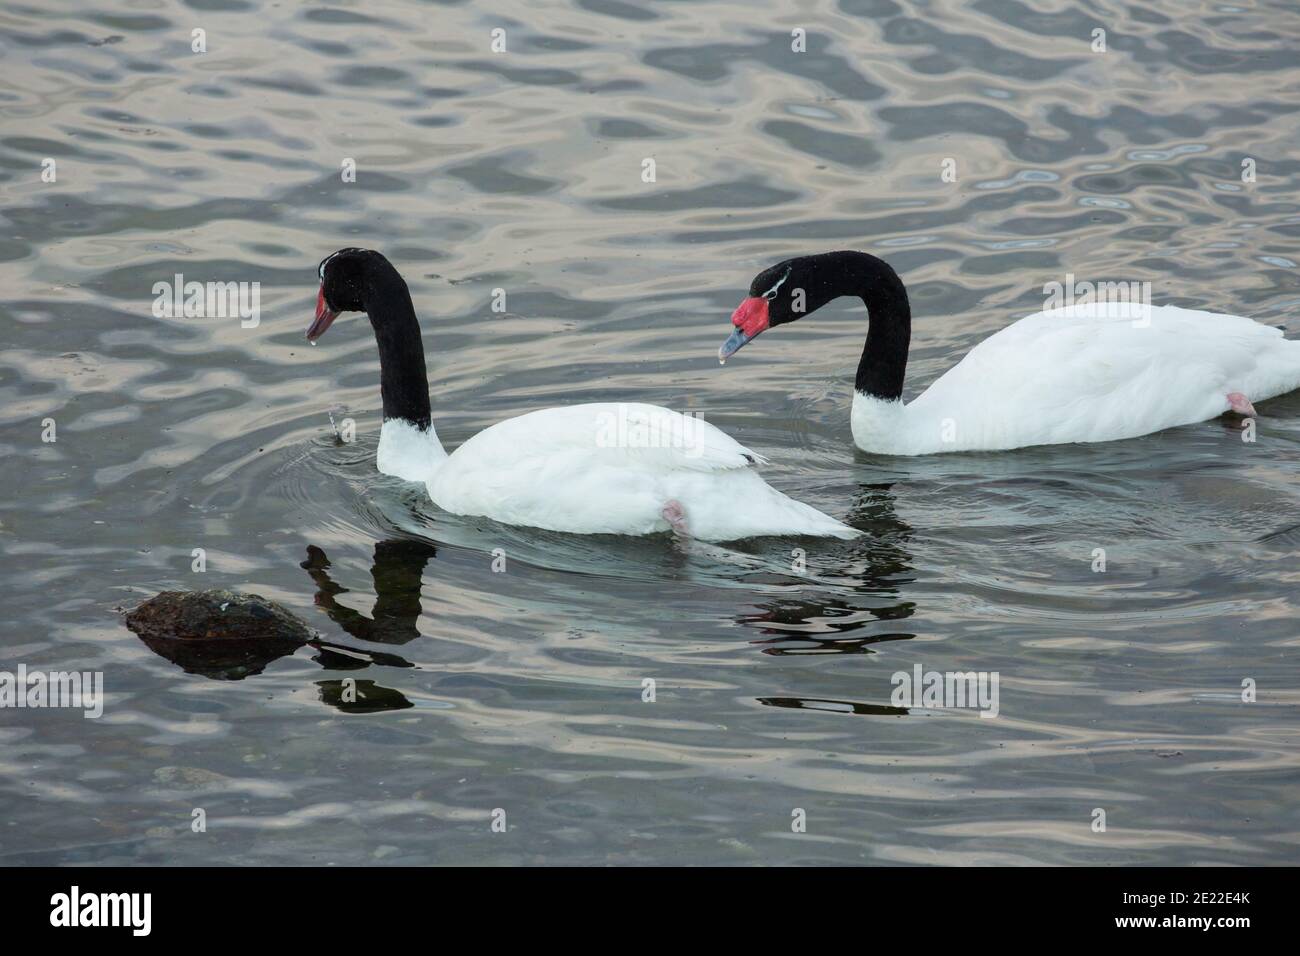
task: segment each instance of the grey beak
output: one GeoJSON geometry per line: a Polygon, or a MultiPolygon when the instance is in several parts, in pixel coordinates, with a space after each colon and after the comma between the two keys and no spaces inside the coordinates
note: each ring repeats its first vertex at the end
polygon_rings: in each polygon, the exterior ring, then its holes
{"type": "Polygon", "coordinates": [[[752,337],[745,334],[740,328],[736,327],[732,331],[728,338],[719,349],[718,356],[720,364],[724,364],[727,359],[750,341],[752,337]]]}

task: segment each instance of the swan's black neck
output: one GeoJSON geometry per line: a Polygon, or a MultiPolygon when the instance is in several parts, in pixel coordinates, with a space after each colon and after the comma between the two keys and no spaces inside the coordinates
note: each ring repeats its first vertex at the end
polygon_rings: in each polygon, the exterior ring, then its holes
{"type": "Polygon", "coordinates": [[[808,257],[808,265],[812,278],[808,283],[808,313],[836,298],[850,296],[861,298],[869,313],[869,329],[856,373],[855,391],[872,397],[892,401],[901,399],[909,349],[911,316],[909,300],[903,283],[891,266],[879,258],[857,251],[843,251],[808,257]]]}
{"type": "Polygon", "coordinates": [[[397,419],[409,422],[421,430],[429,430],[431,419],[427,375],[420,329],[406,284],[398,272],[385,262],[386,269],[374,270],[368,278],[364,305],[376,335],[381,367],[381,388],[384,420],[397,419]]]}
{"type": "Polygon", "coordinates": [[[869,328],[855,378],[855,391],[872,397],[892,401],[901,399],[909,350],[911,320],[910,303],[903,283],[891,266],[879,258],[857,252],[847,272],[851,286],[845,293],[860,297],[869,312],[869,328]]]}

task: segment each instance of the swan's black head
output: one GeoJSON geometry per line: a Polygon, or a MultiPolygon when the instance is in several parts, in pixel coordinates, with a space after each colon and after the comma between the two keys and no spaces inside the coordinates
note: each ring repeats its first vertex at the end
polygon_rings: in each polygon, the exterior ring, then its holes
{"type": "Polygon", "coordinates": [[[405,281],[388,260],[379,252],[345,247],[323,260],[319,267],[320,286],[314,320],[307,332],[307,338],[314,343],[342,311],[362,311],[368,314],[376,339],[380,362],[380,381],[385,421],[397,419],[413,424],[417,429],[427,430],[431,422],[426,368],[420,329],[405,281]]]}
{"type": "Polygon", "coordinates": [[[872,258],[862,253],[843,251],[787,259],[760,272],[751,282],[748,296],[734,311],[731,320],[734,328],[730,336],[719,350],[719,360],[723,362],[755,337],[769,328],[793,322],[849,291],[854,276],[860,267],[858,260],[872,258]]]}
{"type": "Polygon", "coordinates": [[[378,252],[356,248],[344,248],[325,258],[319,265],[318,272],[321,281],[314,320],[307,332],[307,338],[313,342],[324,333],[339,313],[349,311],[369,311],[367,304],[373,297],[380,283],[390,283],[395,279],[401,281],[395,270],[385,257],[378,252]]]}

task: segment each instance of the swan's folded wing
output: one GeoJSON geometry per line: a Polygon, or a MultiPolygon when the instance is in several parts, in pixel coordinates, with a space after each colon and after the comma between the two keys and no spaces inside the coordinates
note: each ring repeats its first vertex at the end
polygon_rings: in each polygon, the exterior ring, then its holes
{"type": "Polygon", "coordinates": [[[1195,395],[1213,393],[1230,386],[1245,389],[1261,358],[1278,346],[1283,338],[1280,330],[1243,318],[1164,306],[1152,307],[1144,323],[1093,305],[1033,315],[986,339],[970,352],[963,376],[982,379],[986,385],[1015,398],[1021,407],[1047,411],[1053,408],[1097,401],[1109,396],[1147,407],[1165,400],[1184,405],[1195,395]]]}
{"type": "Polygon", "coordinates": [[[984,340],[913,403],[916,408],[954,417],[976,447],[1014,447],[1070,441],[1101,441],[1140,435],[1213,417],[1226,409],[1226,392],[1239,390],[1256,399],[1279,393],[1287,383],[1271,371],[1274,355],[1288,348],[1280,331],[1244,318],[1162,306],[1152,307],[1146,322],[1091,307],[1040,313],[1026,318],[984,340]]]}
{"type": "Polygon", "coordinates": [[[497,423],[466,441],[456,452],[455,457],[471,457],[483,463],[495,460],[512,465],[535,456],[549,459],[588,455],[593,464],[620,461],[646,468],[667,471],[685,470],[707,472],[750,467],[766,460],[702,418],[643,403],[595,403],[539,410],[497,423]]]}

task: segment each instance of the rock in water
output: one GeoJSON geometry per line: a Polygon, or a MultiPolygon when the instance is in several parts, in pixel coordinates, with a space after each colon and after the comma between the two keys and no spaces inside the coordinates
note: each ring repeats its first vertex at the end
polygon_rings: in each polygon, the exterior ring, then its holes
{"type": "Polygon", "coordinates": [[[145,602],[127,615],[127,625],[143,638],[169,638],[189,641],[212,640],[284,640],[300,645],[315,636],[308,628],[286,609],[256,594],[245,594],[220,589],[198,592],[166,591],[145,602]]]}
{"type": "Polygon", "coordinates": [[[159,594],[127,614],[125,623],[151,650],[181,666],[185,671],[219,679],[234,680],[260,673],[270,662],[293,653],[316,635],[285,608],[256,594],[243,594],[223,589],[195,592],[166,591],[159,594]]]}

